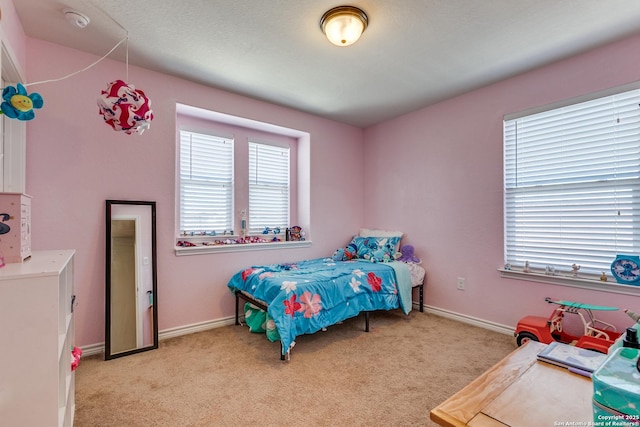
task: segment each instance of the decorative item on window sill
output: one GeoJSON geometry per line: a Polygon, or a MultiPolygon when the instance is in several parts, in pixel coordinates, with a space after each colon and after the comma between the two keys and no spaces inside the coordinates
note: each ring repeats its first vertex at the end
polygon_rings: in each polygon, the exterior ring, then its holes
{"type": "Polygon", "coordinates": [[[611,273],[618,283],[629,285],[640,285],[640,257],[636,255],[628,255],[618,254],[611,265],[611,273]]]}
{"type": "Polygon", "coordinates": [[[578,277],[578,271],[580,270],[581,266],[574,263],[571,267],[572,267],[572,276],[574,277],[578,277]]]}
{"type": "Polygon", "coordinates": [[[187,237],[212,236],[216,236],[220,235],[227,236],[227,235],[231,236],[235,235],[233,230],[224,230],[223,229],[222,234],[220,234],[214,230],[210,230],[212,231],[202,231],[198,232],[192,231],[182,231],[180,236],[187,237]]]}
{"type": "Polygon", "coordinates": [[[293,227],[289,227],[286,231],[286,240],[289,241],[304,241],[305,239],[305,233],[300,226],[291,226],[293,227]]]}
{"type": "Polygon", "coordinates": [[[242,209],[240,212],[241,218],[241,237],[244,238],[246,237],[247,214],[247,210],[246,209],[242,209]]]}
{"type": "MultiPolygon", "coordinates": [[[[226,230],[221,234],[214,231],[192,232],[182,231],[180,235],[183,239],[177,241],[175,246],[180,247],[215,246],[234,245],[262,243],[269,243],[282,242],[282,230],[278,227],[265,227],[260,235],[249,236],[245,235],[247,229],[241,230],[242,235],[236,236],[233,230],[226,230]],[[213,240],[207,238],[213,236],[230,236],[227,238],[220,238],[213,240]]],[[[305,233],[300,226],[291,226],[284,231],[286,241],[305,241],[305,233]]]]}
{"type": "Polygon", "coordinates": [[[269,227],[265,227],[265,228],[262,232],[262,234],[268,234],[272,232],[274,233],[272,234],[280,234],[281,231],[279,227],[274,228],[272,229],[269,227]]]}
{"type": "Polygon", "coordinates": [[[176,247],[186,247],[209,246],[239,245],[248,244],[281,242],[281,239],[276,236],[270,239],[262,237],[256,236],[245,236],[247,237],[242,237],[222,239],[218,239],[211,241],[207,241],[196,243],[186,240],[180,240],[176,242],[176,247]]]}
{"type": "MultiPolygon", "coordinates": [[[[524,274],[543,277],[546,276],[555,281],[557,279],[575,279],[584,282],[592,282],[607,286],[609,278],[606,272],[602,272],[599,274],[592,273],[576,274],[581,269],[573,267],[581,267],[576,264],[564,269],[557,269],[553,266],[546,266],[544,270],[531,267],[527,268],[526,264],[521,267],[519,266],[513,266],[509,263],[506,263],[502,269],[506,273],[524,274]]],[[[633,283],[628,283],[618,282],[619,284],[628,285],[633,285],[633,283]]],[[[640,286],[640,282],[635,286],[640,286]]]]}

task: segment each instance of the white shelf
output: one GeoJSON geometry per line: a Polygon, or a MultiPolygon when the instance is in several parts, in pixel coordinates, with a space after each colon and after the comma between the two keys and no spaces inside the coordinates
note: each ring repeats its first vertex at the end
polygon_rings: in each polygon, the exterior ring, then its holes
{"type": "Polygon", "coordinates": [[[610,281],[603,282],[596,277],[586,277],[582,276],[576,277],[567,274],[547,275],[543,273],[532,272],[528,273],[518,270],[507,270],[500,268],[498,270],[503,278],[515,279],[556,285],[586,289],[604,292],[613,293],[636,296],[640,296],[640,286],[625,285],[610,281]]]}
{"type": "Polygon", "coordinates": [[[176,247],[175,252],[176,256],[196,255],[202,254],[233,252],[252,251],[299,248],[306,247],[311,247],[312,243],[309,239],[304,241],[289,241],[275,242],[257,243],[235,244],[207,245],[201,245],[189,247],[176,247]]]}

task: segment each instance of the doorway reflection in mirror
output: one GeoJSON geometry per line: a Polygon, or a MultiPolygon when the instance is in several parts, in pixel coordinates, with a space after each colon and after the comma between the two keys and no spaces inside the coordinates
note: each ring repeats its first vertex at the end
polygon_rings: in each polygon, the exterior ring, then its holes
{"type": "Polygon", "coordinates": [[[155,216],[155,202],[150,202],[107,200],[107,223],[106,302],[105,358],[109,359],[156,348],[158,344],[156,294],[157,290],[156,277],[155,216]]]}

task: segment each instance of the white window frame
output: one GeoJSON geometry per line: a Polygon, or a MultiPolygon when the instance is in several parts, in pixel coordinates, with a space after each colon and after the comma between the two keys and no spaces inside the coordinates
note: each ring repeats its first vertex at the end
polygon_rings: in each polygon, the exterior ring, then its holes
{"type": "Polygon", "coordinates": [[[179,222],[180,234],[184,236],[203,235],[222,235],[232,231],[234,222],[234,142],[232,138],[200,132],[194,132],[184,129],[179,132],[179,222]]]}
{"type": "Polygon", "coordinates": [[[282,234],[290,224],[290,164],[290,147],[283,147],[272,144],[249,140],[249,175],[248,179],[249,187],[248,233],[254,235],[259,234],[266,230],[280,230],[282,234]]]}
{"type": "Polygon", "coordinates": [[[175,237],[176,245],[174,249],[176,256],[184,256],[216,253],[292,249],[312,247],[310,228],[310,178],[311,136],[308,132],[183,104],[176,103],[176,150],[179,150],[179,131],[183,129],[199,133],[223,135],[234,139],[234,188],[233,235],[203,236],[185,236],[180,233],[179,226],[180,211],[179,188],[179,151],[176,151],[176,174],[175,237]],[[294,241],[286,241],[284,228],[279,236],[270,235],[266,243],[226,244],[217,244],[216,240],[233,241],[242,236],[241,224],[242,212],[248,210],[248,140],[265,142],[272,144],[291,147],[290,158],[290,220],[305,231],[306,240],[294,241]],[[194,243],[196,246],[177,245],[186,241],[194,243]],[[274,241],[274,236],[280,240],[274,241]]]}
{"type": "Polygon", "coordinates": [[[499,269],[504,277],[591,288],[635,295],[640,294],[640,287],[617,284],[611,275],[609,266],[617,254],[640,254],[640,119],[640,85],[635,84],[504,117],[505,218],[505,268],[499,269]],[[565,121],[571,110],[582,108],[580,113],[592,123],[599,121],[586,114],[607,97],[619,99],[632,95],[627,101],[619,101],[629,107],[624,111],[611,111],[611,116],[596,124],[610,134],[590,141],[574,131],[588,129],[583,122],[573,129],[568,124],[563,135],[555,139],[551,137],[558,129],[554,127],[545,129],[544,137],[534,136],[527,130],[533,121],[554,123],[565,121]],[[613,160],[615,150],[626,150],[615,167],[617,174],[609,167],[596,173],[596,162],[613,160]],[[581,266],[575,275],[572,269],[572,263],[581,266]],[[588,148],[583,151],[570,144],[577,144],[588,148]],[[522,271],[526,260],[529,265],[529,272],[522,271]],[[563,144],[567,150],[565,155],[558,149],[563,144]],[[600,280],[602,273],[608,276],[606,282],[600,280]],[[603,195],[598,199],[592,197],[599,192],[603,195]],[[540,150],[540,155],[533,155],[535,149],[540,150]],[[550,143],[544,147],[541,141],[550,143]]]}

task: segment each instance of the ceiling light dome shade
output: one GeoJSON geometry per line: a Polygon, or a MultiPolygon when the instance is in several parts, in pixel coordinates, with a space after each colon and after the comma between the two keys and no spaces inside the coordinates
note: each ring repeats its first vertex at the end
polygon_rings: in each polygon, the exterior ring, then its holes
{"type": "Polygon", "coordinates": [[[320,25],[322,30],[330,42],[338,46],[348,46],[356,42],[367,27],[368,23],[368,18],[365,12],[358,8],[351,6],[340,6],[329,10],[321,17],[320,25]]]}

